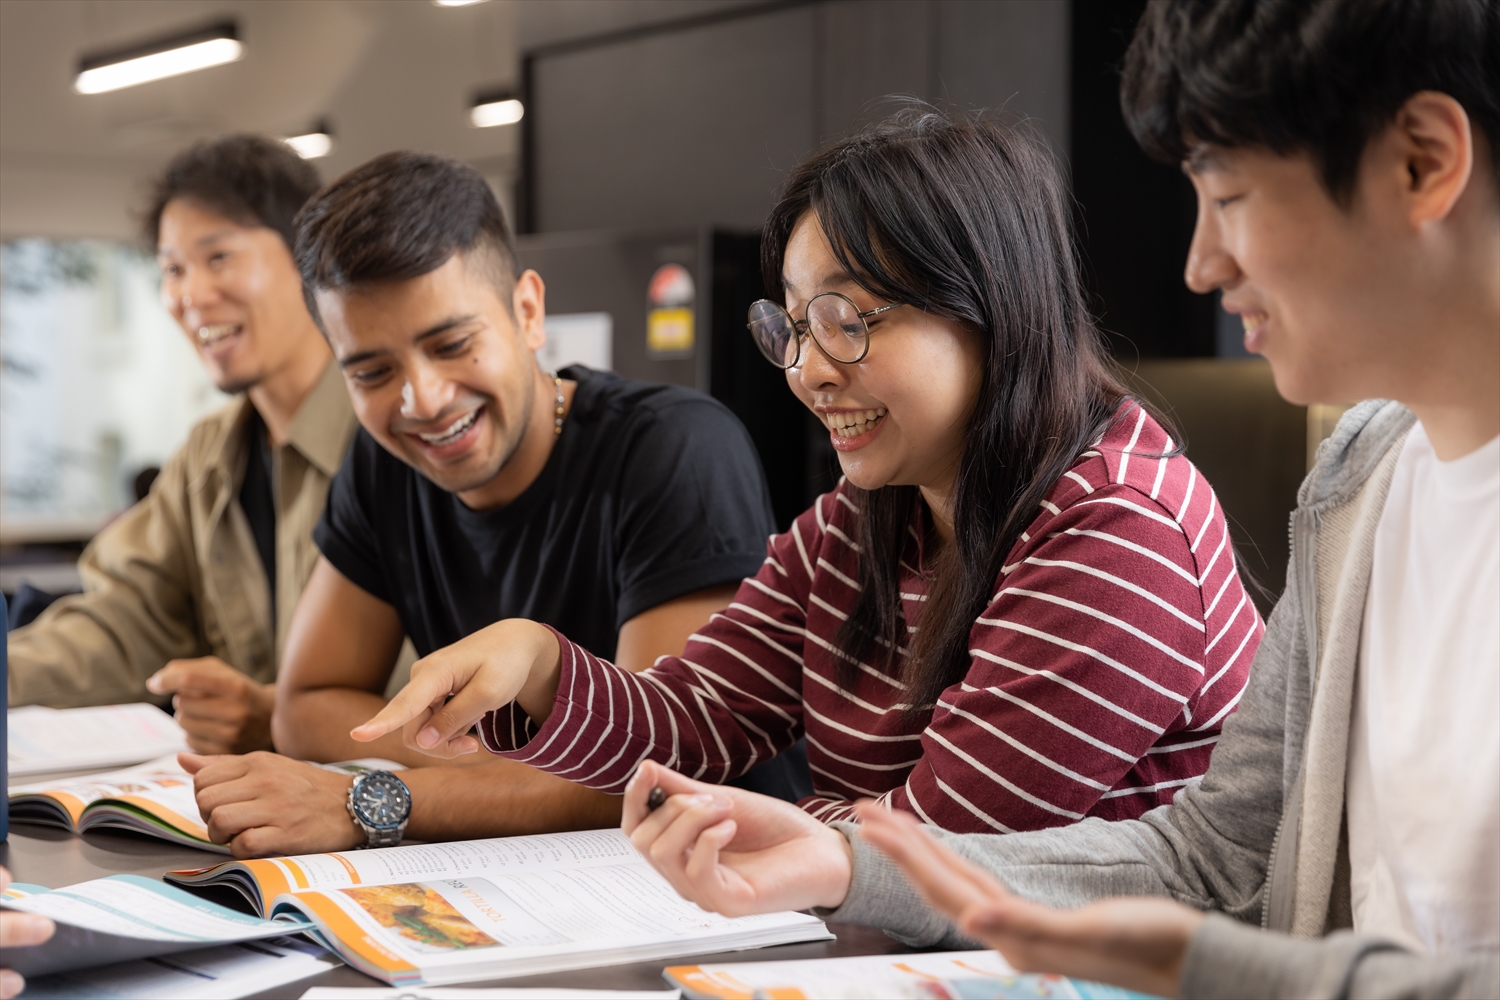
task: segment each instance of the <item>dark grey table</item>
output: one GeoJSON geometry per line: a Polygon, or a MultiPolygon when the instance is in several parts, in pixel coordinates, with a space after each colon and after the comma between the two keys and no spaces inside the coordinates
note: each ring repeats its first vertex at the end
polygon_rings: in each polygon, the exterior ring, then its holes
{"type": "MultiPolygon", "coordinates": [[[[0,864],[8,868],[16,881],[56,888],[113,874],[130,873],[155,878],[170,870],[205,866],[224,857],[129,832],[97,831],[79,836],[60,830],[29,824],[11,824],[8,842],[0,843],[0,864]]],[[[805,959],[907,952],[906,948],[876,930],[849,925],[829,925],[837,940],[700,956],[672,964],[805,959]]],[[[546,975],[521,977],[465,985],[647,990],[668,988],[660,975],[664,963],[638,963],[546,975]]],[[[349,967],[345,966],[255,996],[291,1000],[313,986],[378,986],[383,984],[349,967]]]]}

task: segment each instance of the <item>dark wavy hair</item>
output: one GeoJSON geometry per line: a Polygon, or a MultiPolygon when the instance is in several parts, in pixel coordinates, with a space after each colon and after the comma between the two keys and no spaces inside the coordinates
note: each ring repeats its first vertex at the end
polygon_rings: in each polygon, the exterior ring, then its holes
{"type": "MultiPolygon", "coordinates": [[[[1083,299],[1064,186],[1052,156],[1030,127],[913,106],[822,150],[792,172],[766,226],[762,270],[768,288],[779,290],[785,249],[795,224],[808,212],[818,219],[839,262],[867,292],[962,324],[983,338],[984,368],[953,491],[954,544],[944,548],[908,656],[904,678],[918,712],[968,671],[970,628],[989,602],[1005,557],[1056,481],[1111,424],[1126,394],[1083,299]]],[[[849,686],[857,659],[890,670],[906,637],[898,590],[899,564],[918,487],[887,486],[867,491],[847,486],[859,510],[859,597],[838,636],[849,686]]]]}
{"type": "Polygon", "coordinates": [[[313,319],[323,326],[314,293],[326,289],[338,290],[413,279],[442,267],[456,252],[472,256],[494,280],[507,310],[517,271],[512,237],[502,211],[488,183],[476,169],[449,157],[416,151],[396,151],[379,156],[350,171],[317,193],[297,215],[294,256],[303,280],[304,296],[313,319]]]}
{"type": "Polygon", "coordinates": [[[155,180],[141,219],[143,240],[154,251],[157,247],[161,215],[169,201],[180,199],[191,201],[241,225],[269,227],[279,233],[290,251],[294,238],[293,218],[322,183],[316,169],[281,141],[259,135],[237,134],[195,144],[174,157],[155,180]]]}
{"type": "Polygon", "coordinates": [[[1460,103],[1488,143],[1496,179],[1500,182],[1500,0],[1152,0],[1138,25],[1124,62],[1120,103],[1128,126],[1147,153],[1164,162],[1182,162],[1197,144],[1265,148],[1279,154],[1306,153],[1312,157],[1331,196],[1347,208],[1364,148],[1413,94],[1429,90],[1447,94],[1460,103]]]}

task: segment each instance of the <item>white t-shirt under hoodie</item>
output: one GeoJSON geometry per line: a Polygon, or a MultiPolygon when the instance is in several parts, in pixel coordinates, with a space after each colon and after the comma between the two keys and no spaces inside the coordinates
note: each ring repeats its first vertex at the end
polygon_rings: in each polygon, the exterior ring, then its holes
{"type": "Polygon", "coordinates": [[[1376,533],[1371,580],[1363,622],[1350,749],[1347,798],[1354,929],[1392,939],[1420,951],[1448,954],[1500,948],[1500,437],[1456,461],[1439,461],[1420,423],[1405,440],[1376,533]]]}

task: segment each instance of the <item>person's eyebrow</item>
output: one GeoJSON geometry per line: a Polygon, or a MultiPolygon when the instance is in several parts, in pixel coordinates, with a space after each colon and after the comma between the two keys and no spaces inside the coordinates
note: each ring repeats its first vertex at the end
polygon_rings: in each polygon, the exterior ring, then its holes
{"type": "Polygon", "coordinates": [[[232,235],[232,230],[222,230],[210,233],[197,239],[194,245],[201,248],[218,242],[232,235]]]}
{"type": "MultiPolygon", "coordinates": [[[[474,314],[447,318],[415,335],[412,339],[412,344],[416,345],[429,338],[439,335],[456,327],[473,321],[479,318],[474,314]]],[[[346,368],[390,352],[383,348],[357,352],[339,360],[340,368],[346,368]]]]}
{"type": "MultiPolygon", "coordinates": [[[[824,276],[818,283],[816,287],[823,290],[846,288],[859,285],[853,276],[843,271],[836,271],[824,276]]],[[[796,295],[796,289],[784,275],[781,281],[783,292],[796,295]]]]}

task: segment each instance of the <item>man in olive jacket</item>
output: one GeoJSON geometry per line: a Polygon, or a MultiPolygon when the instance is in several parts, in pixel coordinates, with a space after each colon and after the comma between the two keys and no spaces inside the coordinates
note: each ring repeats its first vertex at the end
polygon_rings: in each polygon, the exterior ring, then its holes
{"type": "Polygon", "coordinates": [[[233,136],[196,146],[175,157],[157,181],[145,226],[161,267],[163,304],[184,331],[216,385],[238,398],[195,426],[154,483],[148,496],[99,532],[79,562],[85,593],[63,598],[9,638],[9,704],[65,707],[163,699],[170,694],[194,750],[219,754],[269,748],[275,676],[288,622],[319,554],[310,537],[356,425],[341,376],[306,308],[290,248],[293,216],[319,185],[318,174],[281,142],[252,136],[233,136]]]}

